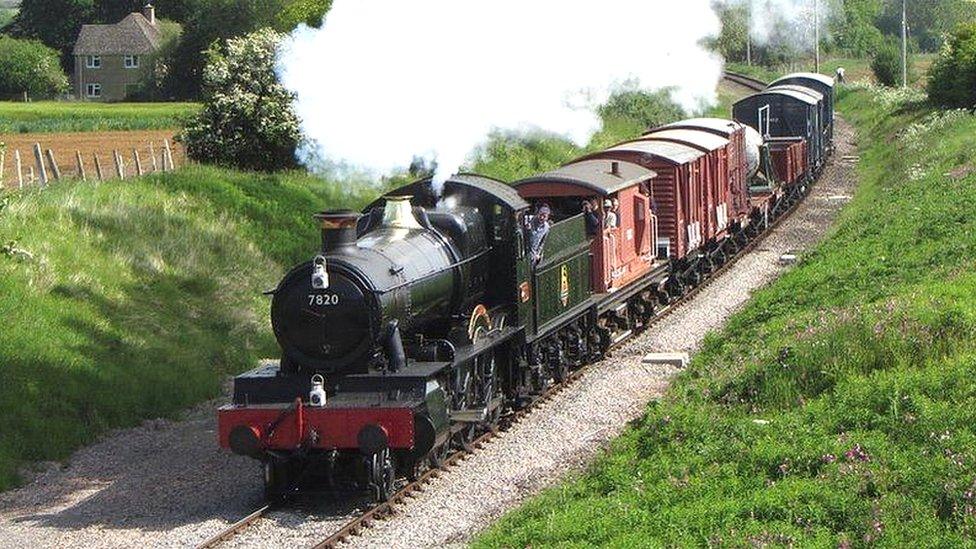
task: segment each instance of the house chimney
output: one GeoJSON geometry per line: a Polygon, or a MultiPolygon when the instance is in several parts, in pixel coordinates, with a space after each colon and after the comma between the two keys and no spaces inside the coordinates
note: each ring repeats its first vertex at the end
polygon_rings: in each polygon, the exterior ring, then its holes
{"type": "Polygon", "coordinates": [[[147,4],[143,7],[142,11],[142,15],[147,19],[150,24],[155,25],[156,23],[155,14],[155,10],[151,2],[147,2],[147,4]]]}

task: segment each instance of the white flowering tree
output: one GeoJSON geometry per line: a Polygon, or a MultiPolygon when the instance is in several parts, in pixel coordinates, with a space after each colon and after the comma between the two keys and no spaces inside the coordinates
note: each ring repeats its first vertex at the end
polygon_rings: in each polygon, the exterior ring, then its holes
{"type": "Polygon", "coordinates": [[[272,171],[297,167],[295,151],[301,138],[298,118],[293,109],[294,96],[279,83],[274,70],[276,49],[284,36],[270,29],[263,29],[239,38],[230,39],[224,48],[213,47],[207,52],[208,62],[204,72],[204,104],[199,113],[189,120],[178,138],[185,145],[188,155],[197,161],[251,170],[272,171]]]}

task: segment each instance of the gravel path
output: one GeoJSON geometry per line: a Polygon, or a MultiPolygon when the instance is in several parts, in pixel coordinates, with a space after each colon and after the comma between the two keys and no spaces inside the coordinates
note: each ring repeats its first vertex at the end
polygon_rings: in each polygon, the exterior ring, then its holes
{"type": "MultiPolygon", "coordinates": [[[[590,368],[583,378],[439,479],[403,508],[397,517],[374,526],[351,545],[371,547],[414,547],[459,544],[529,496],[589,462],[631,420],[639,416],[649,400],[663,393],[674,370],[640,363],[644,352],[694,350],[706,333],[717,328],[749,298],[750,292],[774,279],[782,271],[776,261],[783,252],[805,249],[820,239],[854,188],[853,165],[840,159],[853,152],[851,127],[839,120],[837,130],[838,152],[812,196],[750,255],[745,257],[694,299],[604,361],[590,368]]],[[[152,420],[135,429],[121,430],[76,453],[65,464],[53,464],[23,488],[0,495],[0,548],[43,547],[188,547],[200,542],[260,506],[262,488],[257,464],[217,449],[213,409],[219,404],[211,401],[191,410],[179,421],[152,420]]],[[[275,513],[232,543],[242,547],[299,546],[319,541],[334,530],[356,506],[325,504],[275,513]]]]}

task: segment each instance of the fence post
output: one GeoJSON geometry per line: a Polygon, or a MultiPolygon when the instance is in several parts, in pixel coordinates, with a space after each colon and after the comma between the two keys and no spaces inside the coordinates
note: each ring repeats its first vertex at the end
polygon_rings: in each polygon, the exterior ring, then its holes
{"type": "Polygon", "coordinates": [[[163,162],[163,171],[170,171],[174,170],[172,155],[168,139],[164,139],[163,162]]]}
{"type": "Polygon", "coordinates": [[[158,172],[157,161],[155,155],[154,146],[151,140],[149,143],[149,150],[151,161],[151,167],[153,172],[158,172]]]}
{"type": "Polygon", "coordinates": [[[34,166],[29,166],[28,169],[28,185],[32,185],[35,181],[35,173],[34,166]]]}
{"type": "Polygon", "coordinates": [[[19,148],[14,151],[15,168],[17,176],[18,186],[19,189],[23,189],[24,185],[22,167],[22,163],[19,148]]]}
{"type": "MultiPolygon", "coordinates": [[[[47,173],[45,167],[41,150],[39,143],[35,143],[33,148],[38,175],[40,184],[42,187],[46,185],[48,181],[47,173]]],[[[33,184],[33,176],[31,181],[33,184]]]]}
{"type": "Polygon", "coordinates": [[[85,169],[83,162],[82,156],[80,152],[76,150],[77,169],[78,173],[77,174],[81,179],[83,181],[87,181],[85,169]]]}
{"type": "Polygon", "coordinates": [[[4,188],[5,186],[4,171],[5,173],[5,162],[6,152],[5,148],[0,148],[0,189],[4,188]]]}
{"type": "Polygon", "coordinates": [[[53,175],[55,180],[61,180],[61,175],[60,170],[57,164],[52,150],[47,148],[46,152],[47,158],[53,175]]]}
{"type": "Polygon", "coordinates": [[[134,147],[132,151],[133,152],[133,156],[136,168],[136,172],[137,176],[142,176],[143,174],[142,164],[141,163],[138,150],[134,147]]]}
{"type": "Polygon", "coordinates": [[[117,176],[121,180],[125,180],[125,174],[124,165],[122,157],[117,150],[113,150],[113,154],[115,159],[115,164],[117,176]]]}
{"type": "Polygon", "coordinates": [[[104,178],[101,164],[97,154],[93,152],[93,158],[97,177],[98,181],[104,181],[104,178]]]}

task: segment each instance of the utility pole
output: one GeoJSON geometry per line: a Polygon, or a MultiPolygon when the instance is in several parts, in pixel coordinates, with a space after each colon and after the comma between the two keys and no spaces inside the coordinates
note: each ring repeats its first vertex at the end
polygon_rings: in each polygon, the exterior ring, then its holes
{"type": "Polygon", "coordinates": [[[819,0],[814,0],[814,12],[815,18],[814,22],[815,30],[815,72],[820,73],[820,27],[819,4],[819,0]]]}
{"type": "Polygon", "coordinates": [[[908,66],[907,31],[907,0],[903,0],[902,27],[902,57],[903,79],[902,86],[907,87],[908,85],[908,66]]]}
{"type": "Polygon", "coordinates": [[[746,49],[747,65],[750,66],[752,65],[752,59],[751,36],[751,7],[747,7],[746,18],[746,49]]]}

